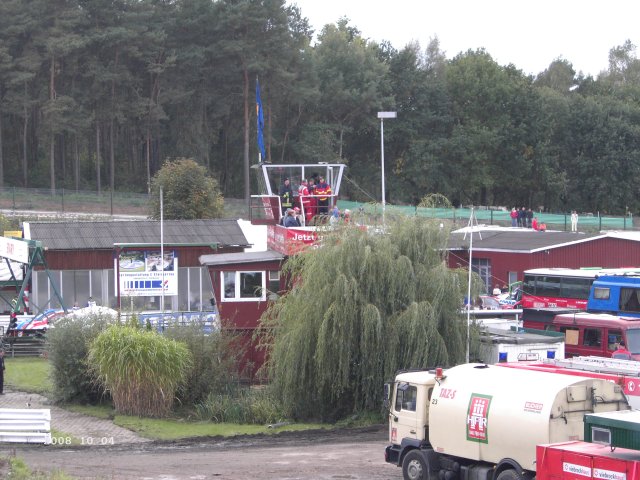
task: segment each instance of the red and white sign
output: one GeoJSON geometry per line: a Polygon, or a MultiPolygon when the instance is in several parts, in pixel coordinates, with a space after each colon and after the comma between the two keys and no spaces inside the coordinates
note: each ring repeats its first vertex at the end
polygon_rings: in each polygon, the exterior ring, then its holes
{"type": "Polygon", "coordinates": [[[303,229],[291,228],[287,228],[280,225],[270,225],[268,228],[267,245],[269,249],[288,255],[292,255],[301,251],[317,243],[319,237],[316,231],[303,229]]]}
{"type": "Polygon", "coordinates": [[[477,394],[472,394],[469,403],[467,421],[467,440],[483,443],[488,443],[488,414],[492,396],[477,394]]]}
{"type": "Polygon", "coordinates": [[[541,412],[543,408],[543,404],[541,403],[526,401],[525,404],[524,409],[526,412],[539,413],[541,412]]]}
{"type": "Polygon", "coordinates": [[[27,242],[22,240],[4,237],[0,237],[0,257],[7,258],[25,264],[29,263],[29,246],[27,242]]]}

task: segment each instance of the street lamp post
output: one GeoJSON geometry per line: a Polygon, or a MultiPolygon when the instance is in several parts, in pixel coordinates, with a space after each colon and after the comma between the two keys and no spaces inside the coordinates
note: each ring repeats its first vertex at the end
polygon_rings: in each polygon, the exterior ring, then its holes
{"type": "Polygon", "coordinates": [[[384,129],[383,124],[385,118],[397,118],[397,112],[378,112],[377,116],[380,120],[381,142],[381,169],[382,195],[381,193],[382,201],[382,208],[383,222],[384,224],[384,219],[386,206],[385,191],[385,175],[384,152],[384,129]]]}

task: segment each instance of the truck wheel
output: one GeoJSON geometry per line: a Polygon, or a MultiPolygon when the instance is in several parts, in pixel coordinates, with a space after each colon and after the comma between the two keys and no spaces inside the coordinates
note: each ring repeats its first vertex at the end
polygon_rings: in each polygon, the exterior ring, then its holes
{"type": "Polygon", "coordinates": [[[498,475],[497,480],[524,480],[524,477],[514,469],[506,469],[508,470],[504,470],[498,475]]]}
{"type": "MultiPolygon", "coordinates": [[[[402,468],[403,472],[403,476],[405,480],[428,480],[428,470],[424,459],[418,450],[412,450],[405,455],[402,468]]],[[[501,479],[505,480],[509,479],[501,479]]]]}

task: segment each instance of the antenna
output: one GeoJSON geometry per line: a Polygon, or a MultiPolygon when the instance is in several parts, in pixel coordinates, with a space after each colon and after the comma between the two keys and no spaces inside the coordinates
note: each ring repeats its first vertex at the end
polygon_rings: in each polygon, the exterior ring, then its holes
{"type": "MultiPolygon", "coordinates": [[[[471,208],[468,224],[463,239],[466,239],[467,232],[469,233],[470,237],[468,263],[468,280],[467,303],[467,331],[466,354],[466,363],[469,363],[470,333],[470,314],[472,301],[471,298],[471,287],[472,265],[473,234],[474,223],[477,229],[479,226],[474,212],[474,208],[472,205],[471,208]]],[[[482,241],[482,237],[480,231],[478,231],[479,237],[482,241]]]]}

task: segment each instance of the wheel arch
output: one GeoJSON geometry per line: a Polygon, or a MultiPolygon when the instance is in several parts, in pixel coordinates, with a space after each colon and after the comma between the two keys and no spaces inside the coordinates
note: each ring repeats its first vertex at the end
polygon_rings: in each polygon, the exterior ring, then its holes
{"type": "Polygon", "coordinates": [[[503,472],[507,470],[513,470],[523,477],[524,477],[527,472],[517,461],[511,458],[504,458],[497,464],[492,477],[492,480],[497,480],[498,476],[503,472]]]}

